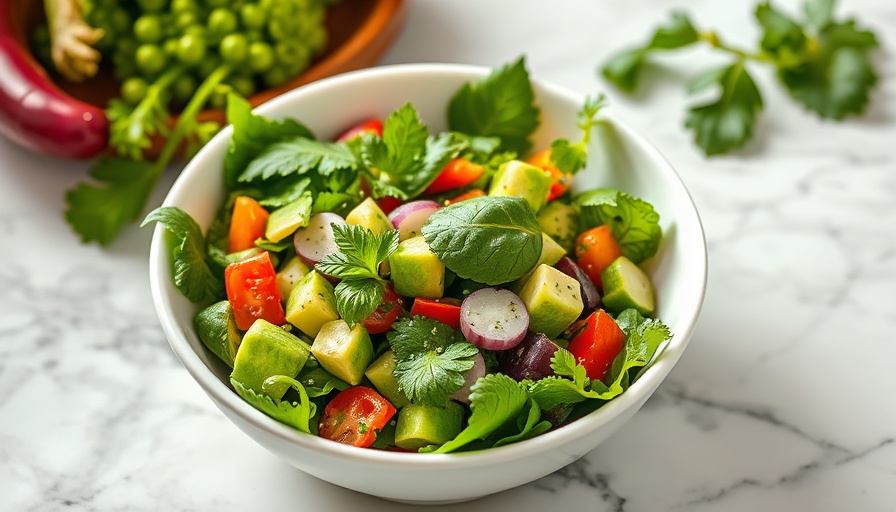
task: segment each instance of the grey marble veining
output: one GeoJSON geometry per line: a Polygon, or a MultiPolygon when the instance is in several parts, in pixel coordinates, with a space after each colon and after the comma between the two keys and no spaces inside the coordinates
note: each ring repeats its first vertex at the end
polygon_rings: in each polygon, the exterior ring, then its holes
{"type": "MultiPolygon", "coordinates": [[[[682,84],[715,56],[669,56],[669,82],[657,83],[660,72],[649,72],[650,91],[624,97],[596,76],[596,68],[613,50],[639,40],[674,7],[687,7],[697,20],[746,45],[756,37],[749,2],[635,0],[631,2],[419,0],[411,2],[409,24],[383,63],[434,61],[497,65],[525,52],[533,75],[582,92],[607,90],[614,113],[652,141],[682,175],[701,213],[709,242],[710,272],[705,308],[685,355],[654,396],[624,428],[584,458],[534,483],[470,503],[436,507],[441,510],[746,511],[896,511],[896,122],[896,70],[892,47],[896,26],[896,7],[888,0],[843,0],[839,8],[876,30],[885,47],[875,55],[881,76],[868,115],[842,123],[822,122],[786,98],[768,70],[754,70],[766,104],[754,142],[732,156],[704,159],[681,127],[687,101],[682,84]]],[[[148,230],[131,229],[106,251],[76,242],[61,217],[63,192],[85,175],[86,165],[38,157],[0,140],[0,445],[0,511],[287,510],[411,510],[411,506],[394,504],[341,489],[296,471],[253,443],[223,417],[192,381],[168,348],[150,301],[147,272],[148,230]]],[[[179,169],[171,168],[152,200],[157,205],[179,169]]],[[[795,10],[798,1],[778,2],[795,10]]]]}

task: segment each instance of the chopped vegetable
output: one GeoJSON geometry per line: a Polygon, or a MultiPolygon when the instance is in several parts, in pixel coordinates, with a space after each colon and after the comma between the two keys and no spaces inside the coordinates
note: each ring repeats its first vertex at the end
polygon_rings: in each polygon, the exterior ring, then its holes
{"type": "Polygon", "coordinates": [[[318,428],[319,436],[341,443],[359,447],[368,447],[376,440],[377,432],[382,430],[396,412],[395,408],[384,398],[371,388],[360,386],[355,386],[340,392],[326,406],[318,428]]]}
{"type": "Polygon", "coordinates": [[[225,271],[225,281],[228,299],[233,307],[235,321],[239,329],[246,330],[258,319],[262,319],[276,325],[282,325],[286,323],[284,311],[276,281],[276,274],[267,251],[263,251],[257,255],[228,265],[225,271]]]}
{"type": "Polygon", "coordinates": [[[255,247],[256,240],[264,238],[266,225],[270,214],[252,198],[245,196],[236,197],[234,205],[230,226],[228,251],[232,253],[255,247]]]}

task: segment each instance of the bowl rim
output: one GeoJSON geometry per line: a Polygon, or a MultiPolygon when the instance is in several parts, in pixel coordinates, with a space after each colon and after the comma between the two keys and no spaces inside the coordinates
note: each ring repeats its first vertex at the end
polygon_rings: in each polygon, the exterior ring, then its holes
{"type": "MultiPolygon", "coordinates": [[[[153,302],[163,330],[171,348],[191,375],[220,408],[224,406],[243,421],[289,444],[335,457],[407,468],[463,469],[512,461],[547,452],[588,435],[622,414],[650,394],[667,376],[685,349],[695,328],[704,301],[707,279],[707,250],[704,230],[694,202],[681,179],[666,159],[640,135],[614,117],[610,112],[605,117],[639,147],[675,188],[674,195],[681,196],[701,243],[701,249],[689,256],[697,267],[700,280],[699,285],[687,288],[677,300],[685,303],[672,338],[650,364],[651,371],[644,372],[632,386],[598,410],[562,427],[521,442],[474,451],[443,454],[406,453],[382,450],[360,449],[304,433],[277,421],[251,406],[220,380],[192,349],[182,329],[174,320],[172,305],[163,291],[164,280],[170,280],[170,271],[163,238],[164,228],[160,223],[155,227],[151,242],[149,262],[150,285],[153,302]]],[[[430,63],[415,63],[384,66],[348,72],[323,79],[290,91],[255,108],[253,112],[275,117],[280,107],[335,85],[387,76],[412,80],[418,74],[462,76],[467,81],[487,75],[492,68],[462,64],[430,63]]],[[[226,149],[232,134],[232,126],[228,125],[197,153],[173,184],[162,205],[171,207],[202,164],[203,155],[226,149]]],[[[566,88],[532,77],[533,89],[580,105],[585,97],[566,88]]]]}

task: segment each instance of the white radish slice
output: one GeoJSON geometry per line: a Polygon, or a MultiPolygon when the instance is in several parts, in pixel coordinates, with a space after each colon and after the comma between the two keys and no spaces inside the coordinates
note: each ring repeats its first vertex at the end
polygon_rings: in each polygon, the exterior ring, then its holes
{"type": "Polygon", "coordinates": [[[467,404],[471,403],[469,397],[471,393],[471,387],[478,379],[485,376],[486,372],[486,368],[484,359],[480,352],[474,357],[474,363],[472,368],[468,370],[465,376],[465,381],[462,387],[450,396],[450,399],[458,401],[467,404]]]}
{"type": "Polygon", "coordinates": [[[297,254],[307,265],[312,266],[320,261],[325,257],[338,251],[333,231],[332,224],[346,225],[345,220],[337,214],[329,212],[321,212],[311,217],[307,226],[297,230],[294,236],[294,244],[297,254]]]}
{"type": "Polygon", "coordinates": [[[421,229],[423,225],[435,211],[439,210],[440,206],[435,202],[427,200],[420,200],[406,203],[399,206],[389,214],[388,218],[392,223],[395,228],[399,230],[399,240],[402,241],[422,234],[421,229]]]}
{"type": "Polygon", "coordinates": [[[505,350],[515,347],[525,338],[529,325],[529,315],[523,302],[517,295],[507,289],[484,288],[474,292],[465,298],[461,306],[460,323],[461,330],[466,339],[479,347],[491,350],[505,350]]]}

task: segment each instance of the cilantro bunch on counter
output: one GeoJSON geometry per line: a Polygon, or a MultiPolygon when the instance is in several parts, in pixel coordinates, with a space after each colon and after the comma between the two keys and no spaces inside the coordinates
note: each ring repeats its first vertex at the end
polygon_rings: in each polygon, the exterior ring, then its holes
{"type": "Polygon", "coordinates": [[[877,82],[877,75],[868,54],[879,45],[875,33],[859,27],[854,19],[835,19],[834,14],[835,0],[806,0],[800,17],[793,17],[766,2],[758,3],[753,14],[763,32],[756,51],[748,51],[729,45],[714,31],[699,31],[684,12],[673,12],[670,22],[657,28],[647,44],[620,52],[607,61],[601,70],[604,77],[623,91],[632,92],[637,88],[643,69],[658,52],[680,49],[702,43],[733,56],[733,61],[718,68],[709,69],[692,80],[688,87],[690,95],[712,88],[718,91],[712,100],[690,107],[684,126],[693,131],[696,144],[708,155],[722,154],[741,147],[752,137],[755,122],[764,105],[762,95],[753,78],[748,63],[771,65],[779,80],[793,99],[823,118],[841,120],[847,116],[862,114],[868,104],[870,91],[877,82]]]}

